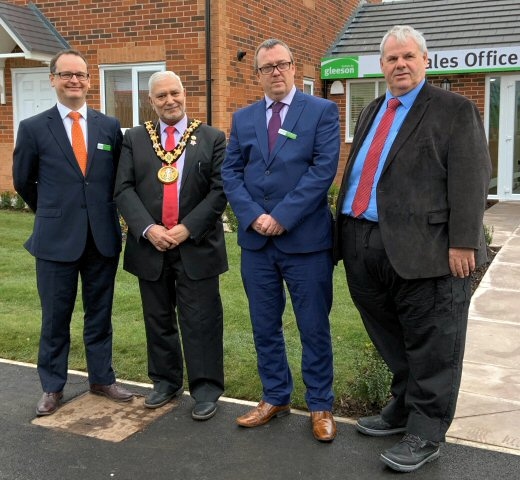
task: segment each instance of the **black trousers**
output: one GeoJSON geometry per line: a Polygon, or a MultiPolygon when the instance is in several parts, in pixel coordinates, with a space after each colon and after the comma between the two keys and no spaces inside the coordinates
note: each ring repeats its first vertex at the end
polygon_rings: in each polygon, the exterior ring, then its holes
{"type": "Polygon", "coordinates": [[[219,276],[198,280],[189,279],[184,270],[178,250],[174,249],[165,253],[163,272],[157,281],[139,280],[147,340],[148,374],[154,385],[154,390],[165,393],[173,393],[183,386],[183,352],[187,370],[190,393],[197,402],[216,401],[224,391],[223,352],[223,313],[219,288],[219,276]]]}
{"type": "Polygon", "coordinates": [[[443,277],[407,280],[400,277],[395,271],[386,254],[377,223],[342,216],[342,254],[351,296],[360,313],[366,329],[372,341],[393,374],[391,390],[393,398],[382,411],[383,420],[395,425],[407,424],[407,432],[432,441],[444,441],[446,433],[453,419],[460,384],[471,289],[470,278],[461,279],[448,275],[443,277]]]}

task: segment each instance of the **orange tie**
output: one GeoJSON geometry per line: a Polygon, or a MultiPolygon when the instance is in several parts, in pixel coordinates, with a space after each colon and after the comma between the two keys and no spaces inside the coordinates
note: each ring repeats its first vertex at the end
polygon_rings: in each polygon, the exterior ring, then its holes
{"type": "MultiPolygon", "coordinates": [[[[162,221],[163,225],[169,229],[178,224],[178,219],[179,210],[178,205],[177,180],[173,183],[164,185],[163,196],[163,200],[162,221]]],[[[165,143],[165,151],[172,151],[175,147],[175,139],[174,135],[175,127],[169,126],[165,128],[167,135],[165,143]]],[[[176,163],[172,165],[175,167],[176,163]]]]}
{"type": "Polygon", "coordinates": [[[81,126],[79,122],[79,118],[82,117],[80,113],[71,111],[68,116],[73,120],[71,134],[72,132],[72,144],[73,150],[77,160],[79,166],[84,176],[85,175],[87,164],[87,152],[85,140],[81,126]]]}

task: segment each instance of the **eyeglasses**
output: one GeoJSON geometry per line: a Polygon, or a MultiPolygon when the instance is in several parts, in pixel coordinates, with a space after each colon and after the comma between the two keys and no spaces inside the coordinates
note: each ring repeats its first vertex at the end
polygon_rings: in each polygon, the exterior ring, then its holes
{"type": "Polygon", "coordinates": [[[281,62],[276,65],[269,65],[261,67],[258,68],[258,70],[261,74],[268,75],[272,73],[273,73],[275,68],[280,72],[288,71],[293,62],[289,61],[287,62],[281,62]]]}
{"type": "Polygon", "coordinates": [[[85,81],[89,79],[90,75],[89,73],[79,72],[69,72],[65,71],[67,72],[54,72],[53,74],[54,76],[58,76],[63,80],[70,80],[75,76],[78,81],[85,81]]]}

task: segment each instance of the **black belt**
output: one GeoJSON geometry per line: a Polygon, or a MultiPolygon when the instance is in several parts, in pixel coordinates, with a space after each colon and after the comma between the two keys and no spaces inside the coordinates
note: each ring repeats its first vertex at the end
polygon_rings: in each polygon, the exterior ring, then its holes
{"type": "Polygon", "coordinates": [[[363,218],[358,218],[347,215],[342,214],[343,219],[343,223],[351,222],[355,222],[358,223],[372,226],[374,228],[379,226],[378,222],[371,221],[363,218]]]}

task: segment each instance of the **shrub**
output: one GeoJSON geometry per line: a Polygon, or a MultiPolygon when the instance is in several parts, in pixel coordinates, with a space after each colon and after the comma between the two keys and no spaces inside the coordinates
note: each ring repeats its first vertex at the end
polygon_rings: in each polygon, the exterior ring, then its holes
{"type": "Polygon", "coordinates": [[[6,192],[0,192],[0,208],[5,209],[11,208],[12,204],[12,196],[11,192],[4,191],[6,192]]]}
{"type": "Polygon", "coordinates": [[[494,230],[494,226],[492,226],[484,225],[484,230],[486,245],[489,246],[491,245],[493,238],[494,230]]]}
{"type": "Polygon", "coordinates": [[[339,193],[339,188],[336,184],[332,184],[328,192],[328,203],[334,215],[336,214],[337,202],[338,197],[339,193]]]}
{"type": "Polygon", "coordinates": [[[223,218],[225,224],[227,225],[228,231],[232,232],[236,232],[238,229],[238,220],[231,207],[229,203],[228,203],[225,210],[223,218]]]}
{"type": "Polygon", "coordinates": [[[347,389],[350,396],[356,401],[379,409],[386,405],[390,397],[390,390],[392,375],[390,371],[372,343],[367,343],[361,351],[359,355],[354,361],[354,377],[347,389]]]}

